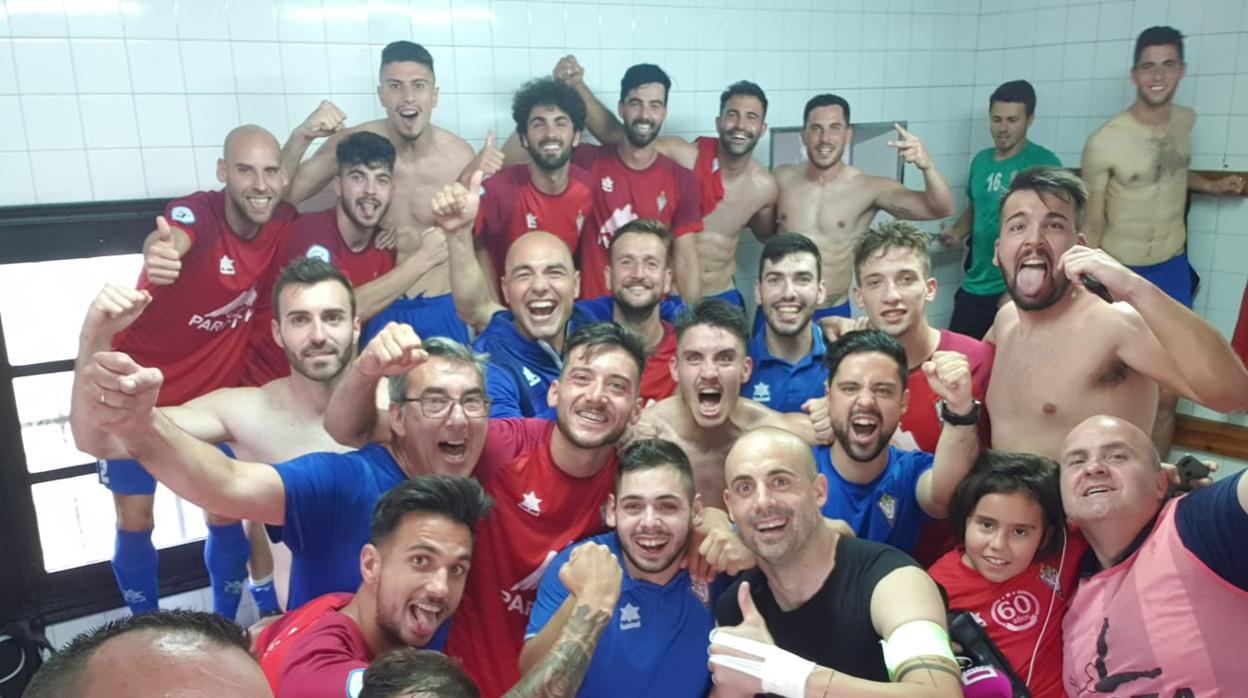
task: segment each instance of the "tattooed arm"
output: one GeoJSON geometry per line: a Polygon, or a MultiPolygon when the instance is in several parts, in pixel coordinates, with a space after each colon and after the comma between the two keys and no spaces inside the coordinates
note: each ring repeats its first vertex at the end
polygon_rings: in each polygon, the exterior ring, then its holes
{"type": "Polygon", "coordinates": [[[568,561],[559,572],[560,580],[571,594],[541,634],[529,641],[522,656],[523,677],[503,698],[570,698],[576,694],[584,678],[602,632],[613,615],[619,596],[622,572],[619,562],[605,545],[589,542],[574,549],[568,561]],[[551,643],[550,638],[553,631],[558,633],[551,643]]]}

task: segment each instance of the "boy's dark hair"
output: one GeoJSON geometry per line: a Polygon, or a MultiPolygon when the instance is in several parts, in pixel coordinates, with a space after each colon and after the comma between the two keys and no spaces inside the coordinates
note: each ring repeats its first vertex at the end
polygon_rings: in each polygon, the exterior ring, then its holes
{"type": "Polygon", "coordinates": [[[661,467],[670,467],[677,471],[688,498],[691,502],[695,494],[695,485],[690,461],[681,447],[670,441],[656,438],[636,440],[629,444],[619,458],[615,480],[614,490],[617,496],[625,474],[661,467]]]}
{"type": "Polygon", "coordinates": [[[1028,496],[1041,507],[1044,526],[1043,536],[1035,559],[1049,558],[1060,552],[1065,533],[1065,520],[1061,500],[1058,465],[1055,461],[1038,455],[1015,453],[988,449],[981,452],[971,471],[956,488],[949,505],[949,522],[960,545],[965,543],[965,533],[968,521],[980,499],[987,494],[1020,492],[1028,496]]]}
{"type": "Polygon", "coordinates": [[[629,92],[638,87],[646,84],[655,83],[661,84],[664,88],[664,103],[666,103],[671,85],[671,81],[668,75],[657,65],[646,63],[634,65],[627,69],[621,80],[620,101],[625,101],[629,92]]]}
{"type": "Polygon", "coordinates": [[[391,651],[374,659],[364,674],[359,698],[406,698],[413,695],[432,696],[439,698],[480,698],[480,691],[458,661],[436,651],[408,647],[391,651]]]}
{"type": "Polygon", "coordinates": [[[1078,176],[1069,171],[1059,167],[1038,166],[1030,168],[1016,174],[1000,199],[998,215],[1002,213],[1009,198],[1018,191],[1032,191],[1042,197],[1049,195],[1073,204],[1075,216],[1075,231],[1081,230],[1088,196],[1086,186],[1078,176]]]}
{"type": "Polygon", "coordinates": [[[816,263],[816,281],[821,280],[822,272],[822,257],[818,246],[806,236],[799,233],[780,233],[770,237],[764,245],[760,256],[758,270],[758,278],[762,280],[764,265],[769,262],[774,264],[791,255],[802,254],[812,254],[816,263]]]}
{"type": "Polygon", "coordinates": [[[352,285],[338,268],[327,262],[315,257],[298,257],[284,267],[274,285],[272,301],[275,315],[280,325],[281,315],[280,297],[284,289],[290,285],[303,286],[311,286],[326,281],[335,281],[344,286],[348,293],[352,318],[356,316],[356,299],[352,285]]]}
{"type": "Polygon", "coordinates": [[[749,337],[749,327],[743,310],[737,306],[718,298],[704,298],[682,309],[677,313],[674,323],[674,327],[678,343],[689,328],[704,325],[725,330],[729,332],[741,341],[743,347],[748,347],[749,337]]]}
{"type": "Polygon", "coordinates": [[[335,149],[339,173],[343,173],[354,166],[363,166],[369,168],[383,168],[393,173],[396,155],[394,147],[389,139],[368,131],[358,131],[340,141],[335,149]]]}
{"type": "Polygon", "coordinates": [[[895,338],[879,330],[857,330],[848,332],[829,344],[825,352],[825,363],[828,368],[828,385],[831,386],[836,376],[840,363],[849,356],[860,353],[880,353],[894,360],[897,364],[900,386],[904,391],[908,380],[908,364],[904,348],[895,338]]]}
{"type": "Polygon", "coordinates": [[[444,475],[422,475],[405,480],[391,488],[375,505],[371,521],[369,543],[379,547],[401,524],[406,515],[415,512],[441,515],[466,526],[474,536],[476,523],[489,512],[493,505],[493,501],[474,478],[444,475]]]}
{"type": "Polygon", "coordinates": [[[580,327],[567,338],[562,354],[565,368],[570,365],[570,359],[574,350],[585,346],[587,359],[607,348],[621,348],[635,361],[638,371],[638,379],[634,384],[634,392],[640,389],[640,375],[644,370],[647,353],[644,339],[635,331],[614,322],[597,322],[580,327]]]}
{"type": "Polygon", "coordinates": [[[387,64],[395,62],[415,62],[426,66],[430,71],[434,72],[434,59],[427,49],[420,44],[404,40],[391,42],[383,49],[381,60],[381,67],[384,68],[387,64]]]}
{"type": "Polygon", "coordinates": [[[810,114],[815,109],[821,107],[839,106],[842,108],[845,121],[847,125],[852,125],[850,118],[850,107],[848,101],[837,95],[826,93],[814,96],[806,103],[803,118],[803,127],[805,127],[810,114]]]}
{"type": "Polygon", "coordinates": [[[768,107],[768,101],[764,91],[758,84],[745,80],[741,80],[731,84],[720,96],[720,114],[722,114],[727,103],[732,97],[741,96],[749,96],[757,98],[762,104],[763,112],[762,116],[765,118],[768,107]]]}
{"type": "Polygon", "coordinates": [[[512,104],[512,115],[516,125],[517,133],[523,136],[526,131],[528,121],[534,108],[540,106],[552,106],[566,113],[572,122],[574,132],[582,132],[587,118],[587,109],[583,99],[575,89],[551,77],[532,80],[526,83],[514,94],[512,104]]]}
{"type": "Polygon", "coordinates": [[[243,628],[215,613],[176,609],[133,615],[109,622],[78,635],[41,667],[23,693],[29,698],[59,698],[79,695],[84,689],[79,685],[91,656],[106,642],[122,635],[142,631],[150,631],[170,636],[191,637],[225,648],[235,648],[245,653],[250,651],[246,632],[243,628]]]}
{"type": "Polygon", "coordinates": [[[1036,103],[1036,94],[1032,85],[1027,80],[1014,80],[1002,84],[990,95],[990,109],[995,102],[1022,103],[1025,107],[1025,114],[1030,117],[1034,114],[1036,103]]]}
{"type": "Polygon", "coordinates": [[[616,231],[608,246],[608,259],[613,259],[612,255],[617,241],[622,235],[630,233],[635,234],[645,234],[652,235],[661,241],[668,253],[668,261],[670,265],[670,258],[672,238],[670,230],[666,225],[655,219],[639,218],[626,223],[616,231]]]}
{"type": "Polygon", "coordinates": [[[1133,66],[1138,65],[1144,50],[1151,46],[1156,46],[1175,45],[1181,62],[1185,60],[1184,49],[1184,35],[1178,30],[1169,26],[1152,26],[1142,31],[1136,40],[1133,58],[1133,66]]]}

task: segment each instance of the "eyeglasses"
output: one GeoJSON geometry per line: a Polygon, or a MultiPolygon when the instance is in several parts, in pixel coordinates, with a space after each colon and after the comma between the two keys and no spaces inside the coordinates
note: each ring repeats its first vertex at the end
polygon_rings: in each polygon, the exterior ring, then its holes
{"type": "Polygon", "coordinates": [[[419,403],[422,415],[427,418],[434,419],[444,418],[450,414],[454,405],[458,404],[467,418],[474,419],[488,418],[491,400],[481,395],[468,395],[457,400],[444,395],[432,395],[421,397],[406,397],[399,401],[405,403],[419,403]]]}

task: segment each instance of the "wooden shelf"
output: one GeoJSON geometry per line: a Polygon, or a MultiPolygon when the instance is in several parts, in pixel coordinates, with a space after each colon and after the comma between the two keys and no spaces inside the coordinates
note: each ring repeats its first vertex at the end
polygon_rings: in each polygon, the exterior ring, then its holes
{"type": "Polygon", "coordinates": [[[1178,414],[1173,439],[1173,445],[1215,454],[1241,460],[1248,460],[1248,427],[1178,414]]]}

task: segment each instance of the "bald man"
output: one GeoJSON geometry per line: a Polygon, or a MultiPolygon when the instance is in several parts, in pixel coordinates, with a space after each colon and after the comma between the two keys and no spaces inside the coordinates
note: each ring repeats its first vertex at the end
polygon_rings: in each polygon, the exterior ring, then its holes
{"type": "Polygon", "coordinates": [[[1069,695],[1103,694],[1185,696],[1221,695],[1230,687],[1248,685],[1248,666],[1242,661],[1242,631],[1248,624],[1248,561],[1243,554],[1243,542],[1248,535],[1248,477],[1241,473],[1174,499],[1167,496],[1168,480],[1148,434],[1126,420],[1098,414],[1083,421],[1068,434],[1061,450],[1061,494],[1067,517],[1081,530],[1091,547],[1079,565],[1080,580],[1064,620],[1064,681],[1069,695]]]}
{"type": "Polygon", "coordinates": [[[111,698],[118,695],[136,698],[161,698],[167,696],[229,696],[237,698],[267,698],[272,695],[260,667],[248,652],[247,636],[243,629],[216,615],[184,610],[176,610],[142,615],[111,622],[78,636],[41,668],[23,694],[29,698],[111,698]]]}
{"type": "MultiPolygon", "coordinates": [[[[160,405],[179,405],[217,389],[239,386],[248,356],[247,343],[260,289],[273,287],[277,270],[274,261],[295,216],[294,207],[280,201],[286,182],[278,143],[272,134],[257,126],[245,124],[228,133],[216,173],[224,189],[197,193],[171,201],[143,244],[144,266],[136,288],[151,297],[151,302],[135,322],[115,336],[113,348],[163,372],[166,389],[161,392],[160,405]]],[[[100,461],[100,479],[113,493],[117,515],[117,537],[112,566],[124,600],[134,613],[154,611],[158,603],[157,552],[152,543],[154,479],[134,460],[100,461]]],[[[227,540],[234,547],[245,539],[238,524],[210,519],[207,559],[227,540]]]]}
{"type": "Polygon", "coordinates": [[[944,605],[935,583],[906,555],[886,545],[843,535],[822,524],[820,510],[827,497],[827,478],[818,471],[808,445],[791,432],[765,427],[744,434],[729,452],[725,466],[727,488],[722,496],[745,544],[758,558],[758,568],[743,573],[737,582],[720,596],[715,609],[719,628],[711,634],[710,659],[717,698],[768,693],[794,698],[824,695],[962,696],[960,674],[947,638],[944,605]]]}
{"type": "Polygon", "coordinates": [[[519,414],[526,417],[554,417],[547,401],[548,390],[561,371],[564,340],[574,329],[590,320],[573,307],[580,290],[580,277],[567,244],[554,234],[538,230],[521,235],[508,247],[500,287],[504,306],[491,297],[479,265],[475,261],[472,227],[479,205],[481,172],[475,174],[468,189],[457,183],[444,188],[431,203],[437,225],[446,236],[451,266],[457,270],[450,281],[457,311],[464,322],[478,334],[473,348],[490,355],[491,372],[486,383],[492,400],[518,400],[519,414]]]}

